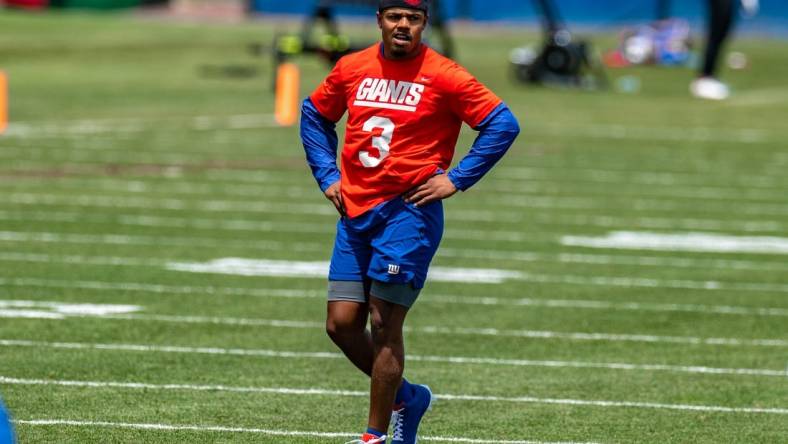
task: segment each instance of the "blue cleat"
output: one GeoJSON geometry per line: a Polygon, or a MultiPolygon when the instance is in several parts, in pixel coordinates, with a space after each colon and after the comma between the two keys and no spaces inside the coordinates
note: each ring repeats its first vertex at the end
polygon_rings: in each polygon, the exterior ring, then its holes
{"type": "Polygon", "coordinates": [[[429,387],[425,385],[413,385],[414,394],[412,399],[407,404],[403,403],[395,407],[392,413],[391,423],[393,428],[391,444],[417,444],[417,433],[420,422],[424,414],[431,409],[434,397],[429,387]]]}

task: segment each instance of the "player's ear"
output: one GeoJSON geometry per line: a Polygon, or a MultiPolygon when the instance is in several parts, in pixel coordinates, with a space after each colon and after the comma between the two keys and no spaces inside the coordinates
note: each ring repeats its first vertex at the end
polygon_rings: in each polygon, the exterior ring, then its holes
{"type": "Polygon", "coordinates": [[[376,17],[378,25],[379,28],[382,29],[382,16],[380,11],[376,12],[376,17]]]}

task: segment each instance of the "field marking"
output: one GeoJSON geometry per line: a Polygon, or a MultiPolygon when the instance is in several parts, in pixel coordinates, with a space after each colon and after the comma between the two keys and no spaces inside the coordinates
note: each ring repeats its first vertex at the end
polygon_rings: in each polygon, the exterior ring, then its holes
{"type": "MultiPolygon", "coordinates": [[[[714,200],[751,202],[758,201],[777,203],[785,202],[785,192],[757,189],[743,189],[739,187],[712,186],[706,185],[693,187],[680,185],[675,185],[668,187],[650,187],[646,189],[639,189],[616,187],[606,187],[607,189],[597,191],[585,189],[573,189],[572,193],[582,193],[582,196],[596,196],[607,199],[614,198],[639,197],[665,199],[714,200]]],[[[500,181],[485,182],[481,193],[490,190],[516,195],[530,195],[535,194],[543,196],[548,193],[556,193],[555,182],[568,182],[554,178],[548,178],[540,179],[530,178],[519,180],[515,183],[500,181]],[[524,183],[533,185],[523,186],[524,183]]],[[[580,179],[572,178],[578,182],[584,182],[580,179]]],[[[122,192],[126,187],[116,189],[122,192]]],[[[586,183],[595,183],[589,179],[586,183]]],[[[575,198],[581,196],[572,194],[575,198]]],[[[308,195],[305,190],[304,195],[308,195]]]]}
{"type": "MultiPolygon", "coordinates": [[[[566,176],[558,179],[552,176],[545,175],[545,170],[554,169],[547,166],[502,166],[494,170],[493,180],[507,179],[516,181],[541,179],[558,180],[562,182],[572,182],[576,181],[609,184],[630,185],[634,183],[643,185],[664,186],[703,186],[708,185],[707,180],[686,180],[690,178],[697,178],[700,174],[693,172],[640,171],[627,169],[573,168],[560,167],[561,171],[566,176]]],[[[721,175],[726,179],[719,182],[730,187],[730,180],[737,180],[736,185],[751,188],[773,189],[784,191],[788,186],[787,182],[780,180],[785,176],[776,176],[750,175],[746,176],[736,175],[721,175]]],[[[720,177],[718,174],[710,177],[720,177]]]]}
{"type": "MultiPolygon", "coordinates": [[[[94,165],[98,163],[115,163],[160,164],[164,163],[181,165],[188,164],[198,158],[194,155],[189,156],[185,153],[181,155],[164,152],[136,150],[129,157],[115,156],[109,150],[87,152],[87,151],[70,152],[62,150],[47,150],[35,148],[21,150],[27,156],[34,154],[37,160],[43,157],[49,162],[56,161],[60,164],[66,163],[73,167],[77,164],[85,164],[94,165]]],[[[30,168],[42,168],[48,165],[52,167],[52,163],[35,163],[26,158],[18,162],[13,162],[12,166],[30,168]]],[[[2,157],[15,161],[17,156],[12,156],[5,153],[2,157]]],[[[119,153],[129,153],[128,147],[124,150],[118,149],[119,153]]]]}
{"type": "MultiPolygon", "coordinates": [[[[775,262],[751,260],[700,258],[670,256],[614,255],[594,253],[560,253],[554,254],[507,250],[440,247],[436,257],[512,261],[530,263],[535,262],[608,265],[630,265],[646,267],[681,268],[764,271],[788,271],[788,265],[775,262]]],[[[62,262],[72,264],[161,266],[162,260],[125,257],[69,255],[56,256],[42,253],[30,253],[8,251],[0,253],[0,260],[26,262],[62,262]]],[[[278,233],[278,227],[286,228],[286,224],[278,225],[261,222],[248,221],[254,225],[259,226],[262,230],[253,230],[235,220],[214,221],[193,219],[195,226],[205,227],[209,222],[214,226],[226,226],[228,230],[237,231],[247,229],[251,231],[263,231],[262,228],[269,228],[278,233]]],[[[325,244],[300,242],[302,250],[308,244],[313,251],[325,250],[325,244]]],[[[54,214],[48,221],[58,220],[58,214],[54,214]]],[[[4,215],[0,210],[0,220],[4,215]]],[[[86,222],[72,221],[81,224],[86,222]]],[[[267,250],[280,251],[273,248],[267,250]]]]}
{"type": "MultiPolygon", "coordinates": [[[[70,134],[83,135],[107,133],[111,134],[149,130],[184,129],[182,122],[187,121],[187,129],[198,130],[269,128],[276,125],[273,114],[237,114],[235,115],[205,115],[170,118],[100,118],[59,121],[27,122],[22,121],[9,124],[6,135],[21,137],[36,135],[49,135],[70,134]],[[171,126],[162,125],[163,121],[179,124],[171,126]]],[[[616,124],[571,124],[540,121],[529,122],[529,128],[533,131],[554,134],[579,136],[606,139],[661,140],[668,141],[721,142],[755,144],[773,141],[771,130],[758,128],[732,128],[665,126],[659,127],[616,124]]]]}
{"type": "MultiPolygon", "coordinates": [[[[500,282],[505,279],[515,279],[527,283],[619,287],[664,288],[718,291],[766,292],[788,293],[788,284],[772,283],[725,282],[713,280],[699,281],[695,280],[640,278],[621,276],[592,277],[576,275],[550,275],[521,272],[514,270],[503,270],[499,273],[491,273],[486,276],[477,276],[481,280],[490,279],[494,282],[500,282]]],[[[100,235],[16,232],[0,231],[0,241],[90,244],[178,246],[216,248],[222,247],[263,249],[281,251],[289,247],[290,251],[310,252],[325,251],[328,245],[321,247],[317,244],[298,243],[288,244],[276,241],[240,241],[203,238],[132,236],[112,234],[100,235]]],[[[298,276],[324,279],[327,274],[318,274],[315,266],[310,270],[300,269],[298,276]]],[[[183,271],[190,267],[195,271],[208,272],[209,265],[199,264],[194,266],[183,266],[183,271]]],[[[239,274],[237,270],[226,267],[215,269],[220,273],[239,274]]],[[[462,276],[457,270],[447,267],[447,276],[453,275],[462,276]]],[[[244,275],[252,275],[253,265],[244,269],[244,275]]],[[[288,270],[282,269],[281,277],[292,277],[288,270]]],[[[273,275],[272,271],[262,275],[273,275]]]]}
{"type": "MultiPolygon", "coordinates": [[[[210,200],[192,201],[171,198],[155,199],[136,196],[127,197],[113,196],[38,194],[32,193],[12,193],[5,196],[8,203],[23,205],[70,206],[121,209],[127,208],[136,209],[175,211],[198,211],[212,213],[234,212],[248,214],[277,214],[323,216],[336,218],[336,209],[324,203],[302,204],[287,202],[279,202],[210,200]]],[[[560,224],[626,227],[665,228],[700,230],[734,230],[748,232],[776,232],[788,230],[788,225],[782,222],[773,220],[727,220],[688,218],[631,217],[627,218],[608,216],[563,215],[559,218],[536,216],[541,223],[560,224]]],[[[503,211],[450,209],[451,219],[476,222],[519,223],[529,221],[531,217],[524,215],[522,211],[503,211]]],[[[520,241],[528,239],[521,232],[500,237],[506,240],[513,238],[520,241]]],[[[489,231],[480,232],[492,237],[497,233],[489,231]]],[[[481,235],[475,237],[480,239],[481,235]]]]}
{"type": "Polygon", "coordinates": [[[536,121],[529,124],[531,130],[537,132],[541,130],[552,134],[564,136],[568,134],[585,137],[605,139],[628,139],[650,141],[660,140],[664,141],[701,142],[722,142],[751,144],[756,143],[765,143],[772,140],[771,131],[762,129],[748,128],[733,129],[729,128],[695,127],[661,126],[639,126],[619,124],[572,124],[536,121]]]}
{"type": "MultiPolygon", "coordinates": [[[[590,210],[603,210],[610,207],[612,195],[605,200],[584,196],[539,196],[530,195],[524,196],[502,195],[498,193],[492,196],[481,196],[484,202],[494,204],[503,207],[513,207],[537,209],[590,210]]],[[[633,199],[622,199],[628,210],[634,212],[657,212],[671,214],[679,214],[697,211],[705,213],[717,213],[727,215],[731,213],[730,203],[724,202],[704,202],[701,206],[697,203],[687,203],[679,204],[676,200],[637,198],[633,199]]],[[[779,217],[788,216],[788,210],[784,203],[762,203],[754,204],[737,204],[736,213],[755,217],[770,216],[775,216],[779,217]]]]}
{"type": "MultiPolygon", "coordinates": [[[[506,269],[465,269],[449,267],[431,267],[427,279],[434,279],[433,275],[444,281],[476,283],[503,283],[509,280],[538,284],[550,284],[613,287],[628,287],[689,289],[712,291],[742,291],[788,293],[788,284],[706,281],[671,279],[638,278],[625,276],[604,276],[558,275],[538,274],[506,269]]],[[[244,276],[267,276],[313,278],[325,279],[328,275],[329,261],[292,261],[261,259],[233,258],[221,258],[205,262],[168,263],[166,268],[171,270],[196,273],[237,275],[244,276]]]]}
{"type": "MultiPolygon", "coordinates": [[[[333,438],[357,438],[360,433],[339,432],[296,431],[218,426],[157,424],[143,423],[124,423],[100,421],[86,421],[51,419],[17,420],[12,421],[17,424],[36,426],[63,426],[105,427],[163,431],[188,431],[234,433],[251,433],[271,436],[333,438]]],[[[482,439],[458,437],[432,436],[419,436],[419,440],[424,441],[457,443],[474,444],[596,444],[591,442],[551,442],[528,440],[510,440],[482,439]]]]}
{"type": "MultiPolygon", "coordinates": [[[[190,262],[168,262],[164,267],[169,270],[197,273],[213,273],[252,276],[287,277],[298,278],[303,277],[324,279],[328,276],[329,262],[323,261],[292,261],[261,259],[229,258],[217,259],[202,263],[190,262]]],[[[488,268],[468,268],[431,266],[428,275],[430,280],[444,282],[500,284],[512,279],[521,279],[524,275],[520,271],[488,268]]]]}
{"type": "MultiPolygon", "coordinates": [[[[179,217],[167,216],[145,216],[124,214],[106,215],[87,214],[76,212],[54,212],[16,213],[0,210],[0,220],[54,222],[77,224],[111,224],[148,227],[227,231],[282,232],[321,234],[330,235],[334,233],[334,224],[291,221],[273,222],[247,219],[179,217]]],[[[785,270],[778,264],[768,264],[761,262],[734,260],[653,257],[627,257],[611,256],[589,255],[567,253],[558,255],[560,262],[599,263],[616,263],[624,265],[654,265],[687,268],[697,266],[705,268],[713,268],[759,270],[785,270]]],[[[445,255],[456,257],[515,260],[528,262],[548,261],[549,255],[527,252],[502,250],[441,247],[438,252],[438,256],[445,255]]],[[[444,234],[446,239],[477,239],[485,236],[492,237],[489,231],[447,228],[444,234]]],[[[500,230],[496,230],[497,237],[511,241],[527,242],[529,233],[500,230]]],[[[6,240],[12,240],[15,232],[3,231],[6,240]]],[[[595,225],[602,225],[607,228],[618,224],[604,223],[595,225]]],[[[284,249],[290,250],[290,246],[280,243],[284,249]]],[[[316,244],[311,248],[318,249],[320,245],[316,244]]],[[[565,218],[562,224],[567,224],[565,218]]],[[[539,234],[546,234],[540,230],[539,234]]]]}
{"type": "MultiPolygon", "coordinates": [[[[445,278],[463,278],[465,282],[472,277],[478,282],[501,282],[506,279],[516,279],[522,282],[541,284],[582,285],[586,286],[615,287],[667,288],[712,291],[772,292],[779,293],[788,293],[788,284],[777,284],[753,282],[744,282],[700,281],[684,279],[670,279],[634,278],[626,276],[601,276],[594,277],[575,275],[553,275],[529,273],[512,270],[500,270],[484,275],[463,275],[460,268],[445,267],[445,278]]],[[[0,241],[68,243],[96,245],[97,244],[120,245],[166,245],[215,248],[219,247],[250,248],[282,251],[286,248],[284,242],[270,241],[240,241],[200,238],[133,236],[111,234],[103,235],[42,233],[27,233],[0,231],[0,241]]],[[[304,277],[325,279],[328,274],[326,262],[315,261],[301,268],[298,261],[283,261],[257,260],[259,264],[254,264],[255,259],[226,258],[215,260],[224,262],[190,264],[186,263],[173,267],[188,272],[211,272],[252,276],[304,277]],[[248,266],[238,267],[241,261],[247,261],[248,266]],[[287,267],[299,266],[298,270],[288,270],[287,267]],[[266,263],[273,264],[271,268],[265,268],[266,263]]],[[[289,250],[305,252],[324,251],[328,246],[319,247],[315,244],[294,243],[289,245],[289,250]]]]}
{"type": "MultiPolygon", "coordinates": [[[[303,204],[296,204],[291,201],[261,201],[259,197],[247,200],[211,199],[182,199],[170,197],[142,197],[135,195],[57,194],[27,191],[9,193],[7,200],[12,203],[22,204],[104,206],[124,207],[128,206],[137,208],[143,206],[172,210],[197,209],[208,211],[239,211],[270,212],[272,207],[311,214],[317,211],[334,215],[326,210],[335,211],[321,201],[317,193],[312,193],[313,203],[303,204]],[[243,210],[246,205],[249,209],[243,210]]],[[[479,197],[485,202],[497,204],[501,207],[562,210],[610,210],[610,195],[606,201],[585,196],[575,196],[511,195],[501,196],[497,193],[493,196],[487,195],[479,197]]],[[[730,215],[730,204],[726,202],[704,202],[702,207],[692,203],[678,204],[676,200],[652,198],[643,198],[629,199],[623,198],[627,210],[634,212],[656,212],[670,214],[683,214],[694,211],[730,215]]],[[[788,210],[783,203],[752,203],[738,205],[736,213],[756,217],[788,217],[788,210]]]]}
{"type": "MultiPolygon", "coordinates": [[[[142,321],[193,324],[203,324],[324,330],[325,326],[324,322],[293,320],[180,315],[127,314],[131,311],[138,311],[143,307],[122,305],[117,306],[84,304],[67,304],[58,312],[59,304],[54,302],[44,302],[0,300],[0,318],[34,318],[52,320],[63,320],[67,318],[96,318],[112,320],[142,321]],[[26,310],[32,307],[54,308],[55,312],[35,311],[26,310]]],[[[788,347],[788,340],[774,339],[708,338],[699,337],[591,332],[568,332],[480,327],[405,326],[404,331],[408,333],[434,334],[456,336],[480,336],[509,337],[535,339],[552,339],[574,341],[627,342],[661,343],[699,345],[710,345],[766,347],[788,347]]]]}
{"type": "Polygon", "coordinates": [[[164,131],[168,130],[181,131],[187,130],[196,131],[205,131],[221,129],[253,129],[279,127],[274,118],[273,114],[247,114],[243,115],[213,116],[196,116],[177,118],[169,118],[165,117],[152,119],[137,118],[115,119],[85,119],[56,122],[13,122],[8,125],[5,135],[13,137],[28,138],[34,137],[73,136],[108,134],[133,133],[147,131],[164,131]],[[172,122],[172,126],[162,125],[162,121],[172,122]]]}
{"type": "MultiPolygon", "coordinates": [[[[783,254],[788,254],[788,238],[759,236],[740,236],[722,235],[696,232],[686,233],[664,233],[621,231],[616,231],[600,237],[580,236],[562,236],[561,241],[562,245],[598,248],[621,249],[644,249],[649,250],[703,252],[728,253],[783,254]]],[[[788,265],[784,268],[788,272],[788,265]]]]}
{"type": "MultiPolygon", "coordinates": [[[[57,386],[72,387],[133,389],[188,391],[213,391],[237,393],[256,393],[312,396],[368,397],[368,391],[336,390],[313,388],[255,387],[245,387],[214,385],[165,384],[55,380],[12,378],[0,376],[0,384],[57,386]]],[[[751,413],[788,414],[788,409],[780,408],[762,408],[675,404],[620,401],[543,398],[527,396],[500,396],[457,394],[434,394],[439,401],[470,401],[549,404],[604,407],[620,407],[712,412],[717,413],[751,413]]]]}
{"type": "MultiPolygon", "coordinates": [[[[471,365],[558,368],[575,368],[632,371],[656,371],[680,373],[751,376],[788,377],[788,369],[782,370],[742,368],[719,368],[700,366],[680,366],[656,364],[608,363],[573,361],[508,359],[497,358],[452,356],[407,355],[406,360],[418,362],[433,362],[471,365]]],[[[333,352],[306,352],[263,349],[230,349],[214,347],[196,347],[157,345],[85,343],[48,342],[23,340],[0,339],[0,346],[62,349],[75,350],[125,351],[151,353],[174,353],[271,358],[286,359],[345,359],[344,354],[333,352]]]]}
{"type": "MultiPolygon", "coordinates": [[[[620,188],[596,191],[585,188],[571,191],[582,195],[570,195],[570,197],[595,197],[601,199],[642,197],[640,198],[739,201],[750,203],[754,201],[770,202],[779,204],[785,202],[785,192],[771,192],[761,189],[743,189],[739,187],[707,186],[687,187],[674,186],[642,189],[620,188]]],[[[215,193],[231,196],[259,197],[264,196],[284,196],[302,198],[308,198],[318,196],[315,185],[298,182],[294,183],[292,176],[277,178],[266,176],[265,187],[239,182],[221,183],[191,180],[180,178],[177,182],[170,180],[164,187],[168,195],[176,194],[188,196],[196,195],[203,197],[215,193]]],[[[128,179],[109,179],[102,177],[81,177],[77,180],[59,181],[57,185],[59,189],[79,190],[90,189],[99,189],[105,192],[138,193],[155,194],[163,185],[153,180],[147,181],[128,179]]],[[[555,194],[555,178],[540,179],[522,179],[514,183],[495,181],[486,182],[480,192],[486,195],[488,191],[504,192],[509,195],[522,196],[555,194]],[[533,183],[524,188],[523,183],[533,183]]],[[[32,185],[44,188],[52,186],[47,183],[35,184],[31,183],[26,185],[26,190],[30,191],[32,185]]],[[[4,152],[0,151],[0,156],[8,153],[4,148],[4,152]]]]}
{"type": "MultiPolygon", "coordinates": [[[[615,302],[601,300],[513,298],[481,296],[457,296],[436,294],[420,299],[420,304],[459,304],[489,306],[527,307],[534,306],[556,308],[667,312],[680,312],[753,316],[788,316],[788,308],[717,305],[661,303],[615,302]]],[[[42,287],[47,288],[75,288],[104,291],[113,290],[160,294],[215,295],[238,297],[276,298],[295,299],[326,299],[325,290],[269,289],[259,289],[232,287],[186,286],[163,285],[132,282],[80,281],[49,280],[34,278],[18,278],[10,279],[0,278],[0,286],[42,287]]]]}
{"type": "Polygon", "coordinates": [[[100,244],[115,245],[132,245],[141,246],[148,245],[214,248],[221,247],[283,251],[287,249],[294,251],[326,251],[331,245],[320,245],[312,243],[293,243],[278,241],[269,241],[251,240],[239,241],[231,239],[227,239],[166,236],[156,236],[109,234],[101,235],[52,233],[46,232],[22,232],[0,231],[0,241],[85,244],[94,245],[100,244]]]}
{"type": "Polygon", "coordinates": [[[781,104],[788,102],[788,89],[777,87],[765,88],[741,92],[737,93],[730,101],[726,102],[726,106],[739,107],[748,107],[781,104]]]}
{"type": "MultiPolygon", "coordinates": [[[[500,182],[504,179],[514,181],[519,186],[523,181],[558,182],[584,182],[602,184],[632,185],[633,183],[642,185],[666,187],[680,186],[691,187],[703,187],[708,185],[708,180],[685,180],[707,174],[685,171],[634,170],[629,167],[619,169],[585,168],[559,166],[541,165],[539,166],[501,166],[494,169],[484,186],[500,182]],[[556,177],[549,171],[559,169],[562,176],[556,177]]],[[[717,186],[729,188],[733,190],[744,188],[768,189],[784,192],[788,186],[788,182],[777,181],[784,176],[745,175],[723,175],[717,186]],[[732,185],[730,180],[737,180],[732,185]]],[[[270,183],[274,176],[272,171],[255,171],[239,170],[233,171],[209,170],[205,173],[207,179],[233,183],[270,183]]],[[[711,178],[719,177],[719,172],[715,171],[711,178]]]]}
{"type": "MultiPolygon", "coordinates": [[[[274,221],[232,218],[219,218],[160,216],[123,214],[104,215],[88,214],[76,212],[12,212],[0,210],[0,220],[20,221],[57,222],[82,225],[87,224],[106,224],[147,227],[229,231],[273,232],[280,233],[284,232],[332,235],[336,231],[333,223],[315,223],[296,221],[274,221]]],[[[446,228],[444,234],[445,239],[480,240],[501,240],[526,243],[533,240],[529,232],[500,230],[481,230],[446,228]]],[[[551,225],[577,225],[585,227],[592,225],[606,228],[626,226],[631,228],[633,224],[602,217],[591,218],[583,216],[579,217],[563,217],[560,222],[537,216],[538,222],[551,225]]],[[[747,225],[745,231],[753,231],[760,232],[776,230],[780,227],[759,223],[755,225],[747,225]]],[[[642,218],[635,226],[651,225],[656,224],[658,228],[668,228],[662,222],[652,219],[650,223],[642,218]]],[[[524,257],[534,257],[533,253],[509,252],[509,259],[519,260],[524,257]]],[[[547,234],[559,238],[564,233],[551,233],[539,229],[539,235],[547,234]]],[[[725,260],[724,268],[736,267],[737,261],[725,260]]],[[[677,258],[664,263],[686,263],[688,258],[677,258]]],[[[486,258],[490,259],[490,249],[479,250],[463,249],[467,251],[485,252],[486,258]]],[[[722,229],[724,225],[716,224],[712,229],[722,229]]],[[[710,260],[702,266],[708,267],[710,260]]]]}
{"type": "MultiPolygon", "coordinates": [[[[234,212],[252,214],[260,213],[275,214],[325,216],[336,217],[335,210],[323,203],[308,204],[232,201],[219,201],[215,200],[192,202],[176,199],[153,199],[136,197],[78,196],[72,200],[71,196],[49,195],[39,195],[27,193],[14,193],[7,196],[10,203],[22,205],[73,206],[81,207],[151,209],[174,211],[234,212]]],[[[603,227],[622,227],[667,228],[701,230],[734,230],[748,232],[778,232],[787,230],[785,223],[772,220],[740,220],[734,221],[711,219],[685,218],[636,217],[624,218],[609,216],[563,215],[560,218],[536,215],[537,221],[542,223],[586,226],[591,225],[603,227]]],[[[529,221],[531,217],[516,211],[463,210],[451,209],[450,214],[453,219],[476,222],[519,223],[529,221]]],[[[522,240],[527,239],[521,232],[507,237],[522,240]]],[[[486,234],[490,236],[496,233],[488,230],[486,234]]]]}
{"type": "MultiPolygon", "coordinates": [[[[626,200],[628,205],[634,210],[669,212],[685,212],[696,209],[691,202],[680,204],[674,198],[702,200],[704,212],[712,211],[723,213],[728,212],[731,199],[744,202],[737,207],[739,213],[758,216],[783,216],[788,215],[784,205],[784,193],[776,193],[771,196],[765,195],[762,189],[744,196],[740,195],[726,197],[724,189],[709,187],[705,190],[684,191],[680,196],[650,195],[645,196],[630,192],[625,194],[608,192],[586,193],[579,195],[559,195],[530,191],[520,186],[512,186],[502,187],[494,182],[484,188],[506,191],[504,198],[498,193],[475,194],[469,198],[479,197],[485,201],[513,207],[560,209],[606,209],[611,198],[626,200]],[[750,196],[767,202],[754,203],[750,196]],[[725,202],[708,202],[716,200],[725,202]]],[[[162,199],[177,194],[183,196],[204,196],[215,194],[219,190],[224,197],[251,197],[257,202],[261,196],[299,198],[300,200],[320,197],[314,186],[305,187],[292,185],[292,176],[287,183],[283,183],[279,186],[272,186],[270,181],[266,187],[243,185],[219,185],[202,182],[186,182],[182,181],[166,185],[168,195],[155,197],[162,199]]],[[[126,181],[122,186],[116,181],[109,181],[102,179],[97,186],[102,192],[131,193],[135,195],[150,191],[152,187],[141,181],[126,181]]],[[[85,190],[85,185],[59,182],[59,189],[85,190]]],[[[27,188],[26,193],[31,194],[40,193],[40,190],[27,188]]]]}
{"type": "Polygon", "coordinates": [[[72,316],[81,316],[100,317],[114,314],[127,313],[138,311],[143,308],[137,305],[103,304],[79,303],[72,303],[45,301],[17,300],[0,300],[0,318],[24,318],[45,319],[62,320],[72,316]]]}

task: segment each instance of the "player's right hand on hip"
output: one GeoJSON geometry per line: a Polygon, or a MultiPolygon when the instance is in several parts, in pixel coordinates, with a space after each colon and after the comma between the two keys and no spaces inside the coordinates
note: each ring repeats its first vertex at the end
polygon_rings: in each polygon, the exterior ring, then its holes
{"type": "Polygon", "coordinates": [[[340,180],[331,185],[326,189],[324,193],[326,198],[332,202],[340,215],[341,217],[346,217],[345,209],[341,193],[340,184],[340,180]]]}

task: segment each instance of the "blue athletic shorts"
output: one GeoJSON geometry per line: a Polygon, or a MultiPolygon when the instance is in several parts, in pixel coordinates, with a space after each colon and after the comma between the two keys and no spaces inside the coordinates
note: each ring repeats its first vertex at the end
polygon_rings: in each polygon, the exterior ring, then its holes
{"type": "MultiPolygon", "coordinates": [[[[414,299],[425,282],[429,265],[439,245],[443,231],[443,209],[441,200],[418,208],[404,201],[402,197],[397,197],[378,206],[355,218],[341,218],[337,224],[337,232],[329,272],[329,283],[365,283],[364,287],[369,291],[370,282],[375,289],[375,281],[385,284],[377,287],[387,294],[393,284],[407,284],[415,290],[414,299]]],[[[402,305],[410,306],[413,301],[391,300],[402,305]]],[[[355,296],[350,296],[344,299],[356,300],[355,296]]],[[[393,290],[392,294],[402,293],[393,290]]]]}

